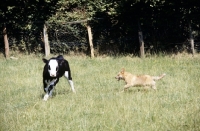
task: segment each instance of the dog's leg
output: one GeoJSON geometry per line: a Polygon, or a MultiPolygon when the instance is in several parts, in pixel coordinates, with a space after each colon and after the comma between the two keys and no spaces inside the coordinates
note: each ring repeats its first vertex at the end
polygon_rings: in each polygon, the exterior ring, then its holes
{"type": "Polygon", "coordinates": [[[131,84],[127,84],[123,87],[126,89],[134,85],[131,84]]]}
{"type": "Polygon", "coordinates": [[[150,88],[149,87],[148,85],[144,85],[144,89],[146,90],[150,88]]]}
{"type": "Polygon", "coordinates": [[[67,71],[66,70],[64,76],[67,78],[73,92],[76,93],[73,82],[71,76],[69,78],[69,72],[67,71]]]}
{"type": "Polygon", "coordinates": [[[128,84],[127,83],[124,87],[124,91],[130,87],[134,85],[128,84]]]}
{"type": "Polygon", "coordinates": [[[156,87],[156,83],[157,82],[153,81],[151,88],[155,90],[158,89],[156,87]]]}
{"type": "Polygon", "coordinates": [[[151,89],[157,90],[156,86],[154,85],[150,87],[153,88],[151,89]]]}

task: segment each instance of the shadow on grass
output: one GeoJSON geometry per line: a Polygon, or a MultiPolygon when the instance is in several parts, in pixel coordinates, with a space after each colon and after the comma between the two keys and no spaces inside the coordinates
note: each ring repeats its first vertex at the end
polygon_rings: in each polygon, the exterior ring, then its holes
{"type": "Polygon", "coordinates": [[[132,87],[130,88],[125,90],[122,88],[118,89],[116,88],[113,90],[119,93],[133,93],[142,92],[146,93],[152,90],[152,91],[156,91],[150,88],[136,87],[132,87]]]}
{"type": "MultiPolygon", "coordinates": [[[[70,90],[58,90],[54,89],[54,90],[51,97],[52,98],[56,97],[58,95],[64,95],[72,93],[74,93],[70,90]]],[[[40,93],[40,98],[43,99],[45,94],[44,91],[41,95],[40,93]]]]}

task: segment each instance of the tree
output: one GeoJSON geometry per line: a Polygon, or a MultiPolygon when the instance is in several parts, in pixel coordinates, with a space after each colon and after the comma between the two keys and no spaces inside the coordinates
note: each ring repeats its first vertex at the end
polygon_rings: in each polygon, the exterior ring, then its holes
{"type": "Polygon", "coordinates": [[[96,0],[92,1],[80,0],[72,0],[68,1],[64,0],[52,0],[26,1],[18,0],[14,1],[8,0],[0,1],[0,10],[1,26],[6,25],[8,33],[17,30],[35,31],[40,29],[39,27],[44,25],[44,21],[48,20],[48,29],[52,31],[54,26],[61,30],[70,30],[74,32],[72,37],[77,39],[77,41],[87,41],[85,27],[89,23],[71,24],[65,24],[69,22],[81,20],[88,20],[94,32],[94,40],[99,41],[94,43],[100,43],[102,48],[105,45],[110,45],[112,50],[115,45],[121,52],[128,53],[132,53],[139,49],[138,36],[138,25],[140,25],[143,33],[145,44],[147,48],[152,47],[158,50],[167,50],[169,43],[184,42],[189,36],[189,25],[191,25],[191,29],[195,30],[194,38],[200,38],[199,31],[200,31],[199,27],[200,19],[198,19],[198,14],[200,14],[200,1],[194,0],[184,0],[186,1],[178,0],[175,1],[171,0],[127,0],[121,1],[105,0],[96,0]]]}
{"type": "Polygon", "coordinates": [[[7,31],[7,33],[10,33],[14,31],[18,31],[27,30],[31,31],[32,30],[36,30],[40,29],[41,26],[43,26],[44,22],[54,13],[57,7],[56,5],[57,5],[58,0],[46,0],[48,1],[42,0],[37,1],[27,0],[28,1],[20,0],[13,1],[11,0],[5,0],[0,2],[0,7],[1,5],[0,12],[0,20],[1,18],[0,26],[5,27],[6,27],[7,31]]]}

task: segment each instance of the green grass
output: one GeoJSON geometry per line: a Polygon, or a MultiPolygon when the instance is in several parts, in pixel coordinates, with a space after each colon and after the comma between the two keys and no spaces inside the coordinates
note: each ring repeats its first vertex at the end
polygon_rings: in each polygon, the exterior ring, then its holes
{"type": "Polygon", "coordinates": [[[77,93],[73,94],[67,81],[63,77],[57,85],[52,97],[46,102],[42,100],[43,93],[42,80],[42,72],[44,64],[41,57],[29,55],[31,56],[19,56],[18,60],[0,58],[0,73],[1,77],[0,82],[0,131],[45,131],[49,130],[54,131],[61,131],[65,130],[78,131],[132,131],[164,131],[169,130],[173,131],[180,130],[191,130],[195,131],[200,130],[200,57],[178,56],[173,57],[169,56],[153,56],[143,59],[129,56],[109,57],[99,57],[92,59],[81,56],[64,56],[69,62],[71,67],[73,80],[77,93]],[[163,73],[168,74],[163,79],[157,82],[158,91],[150,90],[145,90],[140,87],[132,87],[125,92],[121,93],[125,83],[122,81],[118,81],[113,77],[120,71],[123,66],[128,71],[135,74],[142,74],[159,75],[163,73]]]}

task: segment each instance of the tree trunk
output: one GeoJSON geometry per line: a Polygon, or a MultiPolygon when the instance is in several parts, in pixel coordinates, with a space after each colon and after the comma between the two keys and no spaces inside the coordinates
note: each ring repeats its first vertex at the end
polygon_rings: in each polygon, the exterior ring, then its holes
{"type": "Polygon", "coordinates": [[[3,32],[4,39],[5,51],[5,57],[8,58],[9,56],[9,44],[7,34],[6,27],[4,27],[3,32]]]}
{"type": "Polygon", "coordinates": [[[48,35],[46,26],[44,23],[43,33],[44,37],[44,41],[45,53],[46,58],[49,54],[50,56],[50,48],[48,39],[48,35]]]}
{"type": "Polygon", "coordinates": [[[94,58],[94,49],[92,39],[93,39],[92,36],[91,28],[88,24],[87,26],[88,34],[90,47],[91,53],[91,57],[94,58]]]}
{"type": "Polygon", "coordinates": [[[191,50],[193,57],[195,53],[194,45],[194,41],[192,33],[191,24],[189,24],[190,34],[190,38],[191,50]]]}
{"type": "Polygon", "coordinates": [[[140,57],[143,58],[145,57],[144,44],[143,36],[139,22],[138,25],[139,29],[138,34],[140,46],[140,57]]]}

